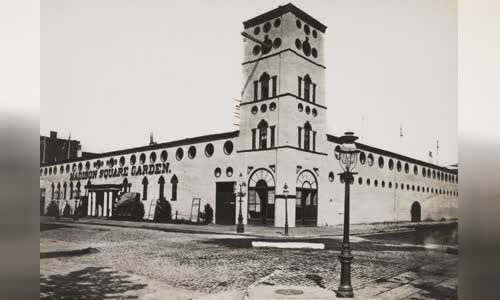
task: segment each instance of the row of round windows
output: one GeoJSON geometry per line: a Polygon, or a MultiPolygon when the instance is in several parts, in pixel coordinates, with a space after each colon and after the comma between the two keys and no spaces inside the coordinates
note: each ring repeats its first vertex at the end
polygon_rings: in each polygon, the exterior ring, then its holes
{"type": "MultiPolygon", "coordinates": [[[[458,196],[458,192],[454,191],[445,190],[445,189],[432,188],[416,185],[418,186],[412,185],[410,188],[410,184],[406,184],[406,190],[410,190],[420,192],[424,192],[436,194],[443,194],[451,196],[458,196]]],[[[401,184],[395,183],[395,189],[398,189],[398,185],[401,190],[405,190],[405,186],[402,182],[401,184]]],[[[332,183],[334,180],[334,173],[330,171],[329,175],[329,179],[332,183]]],[[[357,182],[359,185],[363,185],[363,178],[359,177],[357,182]]],[[[382,188],[386,188],[386,183],[383,179],[380,184],[382,188]]],[[[365,182],[366,185],[369,186],[371,185],[371,181],[369,177],[365,182]]],[[[393,186],[393,183],[388,181],[387,186],[390,190],[393,186]]],[[[373,183],[375,187],[378,187],[379,182],[376,178],[373,183]]],[[[344,183],[343,178],[339,182],[344,183]]]]}
{"type": "MultiPolygon", "coordinates": [[[[421,173],[424,178],[426,177],[452,183],[458,183],[458,176],[450,174],[440,171],[432,170],[429,168],[421,167],[421,173]]],[[[359,161],[363,166],[366,162],[369,166],[373,166],[374,162],[374,157],[371,153],[367,156],[363,151],[359,155],[359,161]]],[[[378,167],[383,168],[385,164],[384,157],[379,156],[378,161],[378,167]]],[[[397,171],[401,172],[403,168],[402,162],[397,160],[396,167],[397,171]]],[[[393,159],[389,159],[388,164],[388,168],[393,171],[394,168],[394,163],[393,159]]],[[[407,175],[410,171],[410,166],[407,162],[404,165],[404,170],[407,175]]],[[[418,165],[414,165],[413,170],[414,175],[418,175],[419,173],[418,165]]],[[[335,152],[340,148],[338,145],[335,152]]]]}
{"type": "MultiPolygon", "coordinates": [[[[305,109],[305,113],[308,115],[312,113],[312,116],[315,117],[318,115],[316,108],[311,109],[309,106],[306,106],[305,109]]],[[[304,107],[302,103],[299,103],[297,107],[298,111],[300,112],[304,111],[304,107]]]]}
{"type": "MultiPolygon", "coordinates": [[[[260,107],[260,111],[263,113],[265,113],[267,111],[268,107],[266,104],[262,104],[260,107]]],[[[269,105],[269,109],[270,111],[274,111],[276,108],[276,104],[275,102],[271,102],[269,105]]],[[[251,110],[252,114],[257,114],[257,113],[259,110],[258,106],[253,106],[251,110]]]]}
{"type": "MultiPolygon", "coordinates": [[[[94,168],[99,169],[106,164],[109,168],[119,164],[120,168],[124,166],[126,162],[125,156],[121,156],[119,161],[115,158],[110,158],[105,163],[101,160],[94,161],[94,168]]],[[[56,166],[52,167],[40,168],[40,175],[56,175],[58,170],[56,166]]],[[[223,144],[223,150],[226,155],[230,155],[234,149],[234,144],[228,140],[223,144]]],[[[214,153],[214,146],[212,143],[208,143],[205,147],[205,153],[206,157],[211,157],[214,153]]],[[[197,154],[197,150],[195,146],[190,146],[188,149],[188,157],[191,159],[195,158],[197,154]]],[[[83,169],[83,165],[81,161],[78,165],[74,162],[71,168],[71,172],[82,171],[83,169]]],[[[176,158],[178,161],[182,160],[184,156],[184,149],[180,147],[176,151],[176,158]]],[[[149,156],[149,163],[156,163],[157,159],[157,155],[156,152],[151,152],[149,156]]],[[[70,172],[70,166],[68,163],[65,167],[62,164],[59,169],[61,174],[70,172]]],[[[167,150],[163,150],[160,155],[160,159],[162,162],[166,162],[168,158],[168,154],[167,150]]],[[[146,154],[142,153],[139,157],[140,164],[146,164],[146,154]]],[[[137,156],[133,153],[130,157],[130,164],[135,165],[137,161],[137,156]]],[[[88,160],[85,164],[85,169],[86,171],[90,170],[90,163],[88,160]]]]}
{"type": "MultiPolygon", "coordinates": [[[[306,24],[303,27],[304,32],[306,35],[310,35],[311,33],[314,38],[318,38],[318,32],[314,29],[311,31],[310,25],[306,24]]],[[[262,26],[262,30],[264,33],[268,33],[271,29],[272,27],[271,22],[267,22],[262,26]]],[[[273,22],[274,27],[277,28],[281,25],[281,19],[277,18],[273,22]]],[[[259,35],[261,31],[261,30],[260,26],[256,26],[253,31],[254,35],[259,35]]],[[[296,25],[298,29],[302,29],[302,23],[301,21],[297,19],[296,21],[296,25]]]]}

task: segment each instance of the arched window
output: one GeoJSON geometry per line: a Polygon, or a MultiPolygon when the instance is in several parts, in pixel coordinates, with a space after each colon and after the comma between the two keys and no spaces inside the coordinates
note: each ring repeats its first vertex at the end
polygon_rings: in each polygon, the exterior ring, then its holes
{"type": "Polygon", "coordinates": [[[310,149],[310,139],[312,128],[309,122],[306,122],[304,126],[304,149],[309,151],[310,149]]]}
{"type": "Polygon", "coordinates": [[[306,101],[310,101],[310,93],[311,79],[309,75],[306,75],[304,78],[304,98],[306,101]]]}
{"type": "Polygon", "coordinates": [[[178,180],[176,176],[177,175],[173,175],[172,180],[171,178],[172,190],[172,199],[170,200],[174,201],[177,200],[177,190],[178,180]]]}
{"type": "Polygon", "coordinates": [[[70,186],[70,192],[69,199],[72,199],[73,197],[73,189],[74,185],[73,187],[73,182],[70,182],[69,188],[70,186]]]}
{"type": "Polygon", "coordinates": [[[64,199],[66,199],[67,193],[67,186],[66,182],[64,182],[63,187],[64,192],[63,193],[64,199]]]}
{"type": "Polygon", "coordinates": [[[266,149],[267,147],[267,132],[268,124],[266,121],[262,120],[259,124],[258,126],[259,132],[259,149],[266,149]]]}
{"type": "Polygon", "coordinates": [[[76,193],[75,198],[79,199],[79,198],[81,191],[81,185],[79,181],[78,181],[76,185],[76,191],[77,189],[76,193]]]}
{"type": "Polygon", "coordinates": [[[163,199],[165,198],[164,195],[164,188],[165,180],[163,176],[161,176],[158,181],[159,187],[159,199],[163,199]]]}
{"type": "Polygon", "coordinates": [[[122,185],[123,191],[124,192],[128,192],[128,182],[127,178],[124,178],[122,185]]]}
{"type": "Polygon", "coordinates": [[[264,72],[261,76],[259,80],[261,83],[261,99],[265,99],[269,98],[269,85],[270,77],[268,73],[264,72]]]}
{"type": "Polygon", "coordinates": [[[54,183],[52,183],[51,188],[51,199],[54,200],[55,187],[54,183]]]}
{"type": "Polygon", "coordinates": [[[59,182],[57,186],[57,191],[56,198],[59,199],[61,198],[61,186],[59,182]]]}
{"type": "Polygon", "coordinates": [[[142,200],[147,200],[148,185],[148,181],[147,177],[144,177],[142,181],[143,189],[143,196],[142,200]]]}

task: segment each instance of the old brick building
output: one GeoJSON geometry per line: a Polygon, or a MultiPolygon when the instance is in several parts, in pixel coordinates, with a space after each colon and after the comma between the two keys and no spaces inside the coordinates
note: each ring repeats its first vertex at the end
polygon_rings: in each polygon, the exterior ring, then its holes
{"type": "MultiPolygon", "coordinates": [[[[74,205],[74,198],[79,197],[87,213],[93,216],[110,216],[119,193],[131,191],[140,193],[145,207],[145,219],[153,219],[157,199],[165,197],[182,218],[190,215],[194,198],[201,198],[201,206],[208,203],[215,209],[215,222],[221,224],[235,224],[239,207],[233,191],[242,181],[246,184],[242,207],[245,223],[261,223],[284,227],[285,209],[283,186],[287,183],[290,192],[287,205],[290,226],[335,224],[342,222],[344,187],[337,175],[341,171],[335,156],[338,138],[327,133],[326,109],[325,86],[324,42],[326,26],[289,3],[244,22],[245,41],[242,69],[246,80],[240,108],[240,130],[100,154],[91,159],[75,158],[62,162],[43,163],[40,169],[41,187],[45,192],[45,207],[51,199],[60,199],[60,205],[74,205]]],[[[351,219],[353,223],[456,218],[458,205],[458,171],[359,143],[358,147],[361,151],[355,181],[351,188],[351,219]]]]}

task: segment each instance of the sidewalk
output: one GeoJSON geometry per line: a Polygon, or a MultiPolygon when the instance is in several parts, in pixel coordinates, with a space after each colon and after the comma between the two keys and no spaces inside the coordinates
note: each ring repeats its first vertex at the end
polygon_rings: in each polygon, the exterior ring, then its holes
{"type": "MultiPolygon", "coordinates": [[[[217,225],[213,224],[201,225],[177,224],[146,222],[142,222],[115,220],[111,220],[103,218],[80,218],[77,222],[70,218],[61,218],[58,222],[52,217],[41,216],[39,222],[53,224],[57,223],[62,224],[72,224],[70,223],[111,226],[130,228],[136,228],[171,232],[188,233],[214,234],[235,235],[262,238],[307,238],[330,237],[338,237],[343,235],[343,225],[336,225],[317,227],[299,227],[289,228],[289,237],[284,237],[284,228],[268,226],[250,225],[245,225],[245,233],[236,233],[236,225],[217,225]]],[[[442,221],[411,223],[412,222],[390,223],[360,224],[350,224],[350,235],[356,235],[373,234],[387,232],[410,231],[412,226],[419,226],[443,224],[450,224],[458,221],[442,221]]]]}

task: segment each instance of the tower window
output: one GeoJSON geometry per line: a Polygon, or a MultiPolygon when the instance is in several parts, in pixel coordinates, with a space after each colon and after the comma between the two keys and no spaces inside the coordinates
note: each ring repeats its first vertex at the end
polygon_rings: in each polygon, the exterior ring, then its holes
{"type": "Polygon", "coordinates": [[[304,78],[304,98],[306,101],[310,101],[310,90],[311,80],[308,74],[304,78]]]}
{"type": "Polygon", "coordinates": [[[259,132],[259,149],[266,149],[267,147],[267,131],[268,125],[266,121],[262,120],[259,124],[258,126],[259,132]]]}
{"type": "Polygon", "coordinates": [[[310,150],[310,140],[311,130],[312,130],[311,126],[309,122],[306,122],[304,126],[304,149],[308,151],[310,150]]]}
{"type": "Polygon", "coordinates": [[[265,99],[269,98],[269,85],[270,77],[265,71],[260,78],[261,86],[261,99],[265,99]]]}
{"type": "Polygon", "coordinates": [[[163,176],[162,175],[159,179],[158,183],[159,185],[159,199],[165,199],[164,194],[164,188],[165,180],[163,176]]]}
{"type": "Polygon", "coordinates": [[[256,146],[256,129],[252,129],[252,149],[255,150],[256,146]]]}
{"type": "Polygon", "coordinates": [[[302,96],[302,77],[298,77],[298,97],[301,98],[302,96]]]}
{"type": "Polygon", "coordinates": [[[298,127],[298,147],[301,148],[301,142],[302,128],[300,127],[298,127]]]}
{"type": "Polygon", "coordinates": [[[253,84],[254,82],[254,101],[257,101],[258,99],[258,81],[254,81],[253,84]]]}
{"type": "Polygon", "coordinates": [[[273,76],[272,79],[272,96],[275,97],[277,93],[277,76],[273,76]]]}
{"type": "Polygon", "coordinates": [[[316,131],[313,131],[313,139],[312,150],[315,151],[316,151],[316,131]]]}
{"type": "Polygon", "coordinates": [[[312,102],[315,103],[316,99],[316,84],[312,84],[313,88],[312,102]]]}

